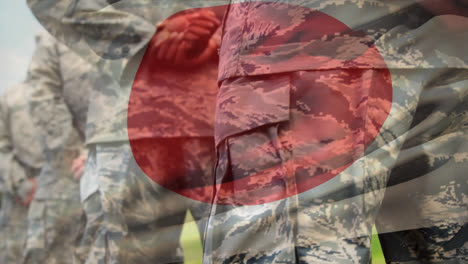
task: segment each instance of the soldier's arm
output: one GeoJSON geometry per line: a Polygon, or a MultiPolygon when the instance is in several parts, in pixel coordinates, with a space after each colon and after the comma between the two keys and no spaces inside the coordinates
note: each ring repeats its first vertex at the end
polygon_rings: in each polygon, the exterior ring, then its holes
{"type": "Polygon", "coordinates": [[[38,138],[47,163],[51,168],[53,173],[57,173],[57,176],[73,177],[71,169],[73,160],[79,156],[83,147],[83,140],[73,122],[73,118],[64,98],[58,46],[54,40],[46,38],[42,41],[39,41],[31,62],[28,74],[28,82],[32,84],[30,100],[30,107],[31,115],[34,125],[37,129],[38,138]]]}
{"type": "Polygon", "coordinates": [[[17,199],[21,201],[25,204],[28,204],[31,199],[34,192],[35,184],[34,180],[29,180],[27,170],[15,154],[14,147],[11,140],[9,110],[6,93],[0,99],[0,192],[4,193],[8,193],[17,197],[17,199]]]}
{"type": "Polygon", "coordinates": [[[155,64],[165,63],[163,65],[171,65],[177,68],[195,67],[204,63],[215,57],[219,43],[214,36],[220,28],[221,15],[218,16],[215,11],[224,9],[222,8],[203,8],[201,9],[189,10],[178,13],[165,20],[158,25],[158,31],[152,39],[145,54],[154,58],[155,64]]]}

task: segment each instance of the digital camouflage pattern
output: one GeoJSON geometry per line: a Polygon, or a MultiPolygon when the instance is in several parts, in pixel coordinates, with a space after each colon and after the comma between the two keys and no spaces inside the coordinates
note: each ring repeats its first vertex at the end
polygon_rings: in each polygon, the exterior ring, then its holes
{"type": "Polygon", "coordinates": [[[1,236],[0,245],[0,262],[7,264],[15,264],[20,262],[21,260],[26,239],[28,202],[33,191],[34,185],[30,180],[37,176],[43,163],[43,158],[31,119],[29,112],[28,100],[28,96],[31,91],[31,87],[25,84],[19,84],[8,88],[2,94],[0,98],[0,191],[3,195],[0,212],[0,232],[1,236]]]}
{"type": "Polygon", "coordinates": [[[389,98],[376,93],[378,85],[385,86],[390,80],[386,74],[372,69],[365,69],[360,71],[343,70],[315,71],[303,71],[277,76],[254,76],[235,78],[223,82],[222,87],[230,90],[250,88],[268,91],[272,83],[283,83],[288,92],[290,107],[288,121],[257,128],[223,140],[218,147],[218,165],[216,171],[217,188],[213,207],[206,235],[204,263],[366,263],[370,261],[370,236],[373,223],[372,215],[377,211],[376,199],[382,198],[380,192],[385,186],[386,175],[367,176],[365,162],[362,157],[369,143],[364,140],[368,131],[373,131],[386,106],[390,104],[389,98]],[[360,83],[355,89],[352,83],[360,83]],[[348,166],[342,173],[334,176],[348,166]]]}
{"type": "MultiPolygon", "coordinates": [[[[393,263],[463,263],[467,261],[466,224],[466,180],[462,180],[467,165],[466,152],[467,79],[466,56],[463,46],[468,42],[466,26],[466,17],[449,15],[434,17],[420,16],[421,21],[414,21],[412,12],[406,13],[401,10],[413,10],[410,1],[290,1],[286,2],[312,7],[345,22],[351,29],[379,33],[366,35],[362,40],[369,41],[383,57],[386,65],[375,65],[373,60],[355,64],[348,60],[364,53],[351,34],[332,34],[331,38],[322,34],[313,39],[301,41],[309,33],[301,25],[309,23],[310,9],[274,3],[244,1],[230,6],[225,21],[220,57],[220,87],[215,128],[220,160],[216,172],[216,183],[232,182],[233,190],[217,188],[215,198],[224,197],[224,192],[231,191],[234,199],[238,198],[236,190],[246,188],[236,178],[244,179],[279,164],[272,179],[277,181],[255,182],[253,177],[248,183],[260,190],[271,185],[286,192],[302,187],[293,182],[301,177],[317,176],[302,166],[296,167],[289,161],[302,158],[301,122],[308,124],[297,117],[297,109],[313,114],[318,104],[294,84],[325,89],[315,83],[326,77],[309,80],[306,76],[337,70],[345,74],[350,71],[375,70],[389,67],[393,89],[392,109],[378,136],[359,159],[333,179],[308,191],[276,202],[253,206],[215,205],[210,216],[205,243],[204,263],[370,263],[370,232],[385,192],[386,200],[380,213],[384,215],[379,231],[386,232],[415,229],[383,244],[385,253],[393,263]],[[289,182],[288,173],[297,174],[289,182]],[[342,64],[336,64],[336,58],[343,58],[342,64]],[[308,45],[322,48],[308,49],[308,45]],[[397,256],[402,248],[406,251],[397,256]]],[[[335,129],[323,125],[311,127],[306,143],[313,144],[316,135],[324,134],[322,144],[333,147],[335,129]]],[[[364,95],[363,106],[372,111],[372,102],[377,105],[371,95],[364,95]]],[[[350,102],[343,107],[348,108],[352,100],[341,87],[338,91],[350,102]]],[[[340,116],[332,114],[325,117],[330,121],[338,121],[340,116]]],[[[329,89],[340,87],[328,81],[329,89]]],[[[373,121],[369,112],[362,117],[373,121]]],[[[343,103],[334,105],[340,110],[343,103]]],[[[343,85],[352,83],[348,79],[343,85]]]]}
{"type": "Polygon", "coordinates": [[[374,50],[369,49],[380,36],[395,26],[403,24],[412,27],[419,26],[430,14],[419,6],[415,0],[405,1],[353,1],[292,0],[276,1],[230,0],[229,11],[225,17],[223,43],[220,53],[231,55],[221,58],[219,70],[219,79],[223,80],[234,76],[259,75],[314,69],[330,69],[344,67],[371,67],[378,68],[386,66],[373,61],[374,50]],[[325,20],[329,15],[339,21],[325,20]],[[353,60],[353,65],[348,61],[353,60]],[[323,22],[327,22],[325,28],[323,22]]]}
{"type": "Polygon", "coordinates": [[[90,89],[94,83],[92,68],[71,51],[57,42],[50,36],[44,34],[37,37],[37,46],[30,64],[27,80],[32,86],[30,102],[32,120],[38,129],[38,136],[46,161],[38,179],[38,185],[35,196],[28,215],[28,237],[24,257],[24,263],[72,263],[72,256],[83,231],[84,221],[84,215],[81,207],[79,182],[72,176],[72,161],[81,155],[85,155],[84,140],[86,126],[87,104],[90,89]]]}
{"type": "MultiPolygon", "coordinates": [[[[378,60],[380,51],[373,46],[376,40],[383,34],[398,24],[416,27],[426,19],[428,15],[412,1],[350,1],[310,1],[293,0],[289,1],[232,1],[223,26],[223,36],[220,51],[219,81],[234,77],[274,74],[304,70],[357,69],[387,69],[383,60],[378,60]]],[[[266,93],[259,92],[262,97],[246,107],[246,101],[238,99],[253,96],[253,92],[242,89],[231,91],[225,91],[221,86],[216,116],[216,141],[217,145],[225,137],[263,125],[288,120],[288,96],[284,96],[285,90],[279,87],[266,93]]]]}

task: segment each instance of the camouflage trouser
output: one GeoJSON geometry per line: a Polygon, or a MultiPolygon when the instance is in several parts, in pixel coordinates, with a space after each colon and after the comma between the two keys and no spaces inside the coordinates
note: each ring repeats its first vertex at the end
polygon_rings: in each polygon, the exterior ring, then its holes
{"type": "MultiPolygon", "coordinates": [[[[129,144],[122,143],[97,144],[89,153],[86,170],[93,169],[93,172],[88,171],[84,173],[92,173],[98,177],[99,191],[93,194],[84,201],[84,206],[87,218],[86,230],[80,247],[76,252],[77,260],[82,263],[183,263],[183,255],[179,240],[187,209],[190,209],[199,226],[204,228],[204,219],[208,214],[209,206],[189,200],[153,182],[140,168],[136,162],[129,144]]],[[[180,147],[195,146],[203,148],[213,147],[212,139],[203,140],[189,139],[181,144],[161,145],[155,149],[149,149],[144,154],[151,159],[161,158],[161,163],[150,163],[154,166],[162,166],[156,169],[164,173],[164,161],[161,157],[164,148],[169,146],[174,149],[180,147]]],[[[210,158],[210,162],[202,165],[205,173],[211,175],[213,158],[210,158]]],[[[150,143],[142,139],[142,143],[154,146],[154,142],[150,143]]],[[[188,160],[176,160],[173,162],[188,162],[188,160]]]]}
{"type": "Polygon", "coordinates": [[[91,262],[86,262],[87,258],[91,248],[95,247],[99,248],[105,246],[97,243],[104,243],[101,241],[97,241],[96,239],[98,235],[98,230],[103,218],[103,214],[100,201],[100,196],[97,191],[90,196],[83,202],[83,207],[86,217],[86,224],[84,232],[80,242],[75,251],[75,256],[74,263],[93,263],[91,262]]]}
{"type": "Polygon", "coordinates": [[[84,226],[84,214],[77,192],[75,199],[50,199],[46,200],[34,199],[31,205],[28,216],[28,222],[27,239],[23,262],[24,264],[35,263],[60,264],[73,263],[73,253],[82,235],[84,226]]]}
{"type": "Polygon", "coordinates": [[[0,263],[5,264],[16,264],[21,262],[21,260],[26,239],[27,223],[27,216],[28,208],[18,203],[14,197],[8,194],[4,194],[2,200],[0,214],[0,263]]]}
{"type": "MultiPolygon", "coordinates": [[[[344,177],[337,177],[315,188],[316,192],[308,192],[266,204],[245,206],[227,205],[214,205],[208,226],[205,244],[204,263],[370,263],[370,237],[373,220],[372,215],[377,208],[375,200],[364,199],[362,195],[369,186],[359,186],[357,182],[349,181],[344,177]]],[[[286,154],[274,154],[296,151],[292,149],[270,147],[258,152],[257,160],[244,158],[249,149],[264,145],[274,146],[275,142],[285,142],[283,137],[287,130],[281,125],[274,125],[229,138],[218,148],[219,156],[217,175],[234,178],[245,174],[258,172],[268,166],[276,166],[285,160],[286,154]],[[223,171],[225,166],[229,168],[229,172],[223,171]]],[[[286,178],[290,168],[286,165],[278,169],[276,183],[287,192],[287,181],[282,182],[282,177],[286,178]]],[[[299,167],[295,172],[300,174],[305,172],[299,167]]]]}
{"type": "MultiPolygon", "coordinates": [[[[388,138],[379,138],[370,146],[365,146],[357,137],[346,142],[347,129],[359,128],[360,121],[358,117],[351,123],[346,123],[346,108],[354,102],[366,102],[368,93],[363,93],[361,99],[347,96],[340,100],[339,89],[328,89],[322,86],[315,89],[309,85],[321,80],[311,72],[294,72],[290,78],[290,106],[288,120],[268,124],[230,135],[221,140],[217,147],[218,159],[216,170],[216,182],[220,187],[224,184],[232,189],[218,187],[208,224],[204,252],[204,263],[367,263],[371,261],[370,243],[371,231],[384,196],[391,170],[395,165],[399,144],[378,146],[388,138]],[[320,108],[324,96],[337,97],[332,113],[322,112],[320,108]],[[325,182],[320,177],[338,170],[339,174],[325,182]],[[304,191],[304,186],[315,180],[321,184],[304,191]],[[344,170],[339,169],[349,163],[353,163],[344,170]],[[283,199],[275,201],[275,196],[283,199]]],[[[466,181],[461,178],[466,167],[466,151],[456,147],[466,143],[466,132],[458,133],[463,120],[454,121],[454,136],[442,138],[427,148],[426,152],[434,151],[432,163],[437,163],[443,159],[450,159],[446,173],[431,167],[426,173],[432,172],[437,181],[421,185],[422,190],[430,188],[443,189],[440,193],[422,203],[419,210],[435,209],[426,219],[433,219],[438,210],[439,225],[415,223],[417,227],[428,228],[401,234],[406,238],[417,235],[418,239],[408,243],[407,251],[425,244],[425,248],[435,251],[442,259],[460,261],[460,256],[466,255],[466,236],[462,228],[467,215],[463,213],[466,197],[461,190],[466,190],[466,181]],[[444,214],[455,221],[454,225],[443,219],[444,214]],[[447,180],[451,174],[457,175],[458,179],[447,180]],[[443,249],[444,239],[450,245],[443,249]],[[458,217],[451,217],[459,208],[458,217]],[[457,161],[461,166],[454,166],[457,161]]],[[[265,85],[265,80],[275,81],[275,77],[237,77],[221,85],[239,85],[226,89],[247,91],[257,84],[265,85]]],[[[417,149],[413,148],[408,151],[406,158],[411,161],[409,173],[419,173],[415,154],[417,149]]],[[[399,135],[397,116],[381,130],[399,135]],[[392,125],[395,119],[397,125],[392,125]]],[[[388,253],[406,246],[389,246],[393,241],[384,239],[384,251],[394,257],[398,252],[388,253]]],[[[428,259],[420,253],[409,252],[413,263],[425,263],[428,259]]],[[[389,226],[385,232],[404,230],[389,226]]],[[[259,87],[255,91],[260,93],[268,88],[259,87]]],[[[400,214],[406,223],[412,220],[400,214]]],[[[401,195],[409,198],[411,194],[406,192],[401,195]]],[[[248,118],[239,114],[239,119],[248,118]]],[[[231,120],[220,120],[226,124],[231,120]]],[[[336,73],[337,80],[341,73],[336,73]]],[[[424,197],[416,200],[424,201],[424,197]]]]}
{"type": "MultiPolygon", "coordinates": [[[[232,187],[233,191],[218,189],[208,225],[204,253],[204,263],[370,263],[371,232],[375,214],[380,203],[387,176],[383,174],[371,177],[364,171],[363,160],[358,160],[363,154],[363,144],[359,135],[359,125],[364,117],[345,117],[354,113],[346,107],[352,102],[359,102],[363,99],[342,96],[336,90],[323,87],[313,89],[308,85],[321,77],[308,72],[299,72],[290,75],[290,105],[288,121],[268,124],[230,136],[221,141],[217,147],[218,159],[216,171],[216,183],[232,187]],[[320,105],[324,103],[321,96],[327,96],[336,103],[330,114],[320,112],[320,105]],[[338,173],[348,166],[344,172],[338,173]]],[[[244,87],[257,84],[260,77],[236,78],[235,84],[244,87]]]]}

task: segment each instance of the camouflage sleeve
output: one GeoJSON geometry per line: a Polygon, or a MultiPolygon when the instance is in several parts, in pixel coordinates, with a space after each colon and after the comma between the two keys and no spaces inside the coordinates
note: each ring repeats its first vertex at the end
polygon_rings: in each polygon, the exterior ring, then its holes
{"type": "Polygon", "coordinates": [[[38,138],[47,164],[51,167],[52,171],[61,177],[66,176],[72,177],[71,168],[73,159],[77,157],[82,151],[83,145],[83,141],[77,128],[73,125],[73,121],[71,113],[66,103],[65,103],[59,56],[57,43],[51,39],[46,39],[43,41],[39,41],[31,62],[28,74],[28,80],[31,85],[30,108],[31,116],[34,125],[37,129],[38,138]]]}
{"type": "Polygon", "coordinates": [[[28,180],[27,181],[28,175],[27,170],[15,156],[14,147],[12,143],[10,132],[8,108],[6,100],[5,101],[6,95],[3,95],[0,99],[0,192],[4,193],[8,193],[13,195],[17,195],[20,199],[24,200],[31,190],[32,186],[28,180]]]}

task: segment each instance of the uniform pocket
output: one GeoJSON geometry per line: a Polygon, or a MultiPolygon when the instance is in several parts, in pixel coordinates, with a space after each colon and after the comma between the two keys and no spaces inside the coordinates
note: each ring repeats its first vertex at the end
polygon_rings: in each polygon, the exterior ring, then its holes
{"type": "Polygon", "coordinates": [[[231,136],[222,141],[217,147],[218,157],[216,171],[217,194],[215,196],[215,203],[224,204],[258,204],[277,200],[285,197],[288,186],[288,171],[286,167],[287,158],[283,154],[283,147],[278,143],[281,142],[278,131],[280,128],[280,124],[272,124],[249,131],[231,136]]]}
{"type": "Polygon", "coordinates": [[[281,122],[289,120],[290,110],[291,77],[288,73],[268,76],[251,76],[231,78],[223,81],[218,95],[215,119],[215,139],[216,145],[227,137],[246,132],[267,125],[281,122]]]}

